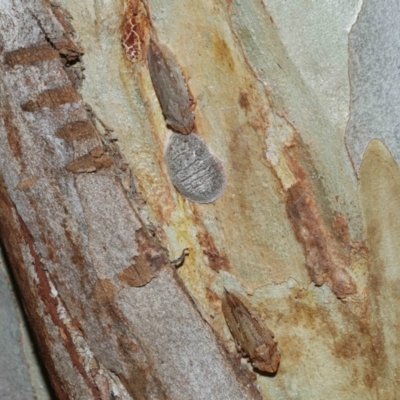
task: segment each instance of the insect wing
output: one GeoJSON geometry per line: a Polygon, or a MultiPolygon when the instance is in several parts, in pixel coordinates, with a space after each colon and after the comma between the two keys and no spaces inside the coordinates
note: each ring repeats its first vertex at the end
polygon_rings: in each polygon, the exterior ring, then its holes
{"type": "Polygon", "coordinates": [[[194,114],[192,110],[193,102],[188,89],[185,79],[179,66],[170,52],[166,49],[162,49],[155,41],[151,39],[149,44],[148,53],[148,61],[149,69],[153,85],[167,123],[175,131],[186,134],[190,133],[193,129],[194,119],[194,114]]]}

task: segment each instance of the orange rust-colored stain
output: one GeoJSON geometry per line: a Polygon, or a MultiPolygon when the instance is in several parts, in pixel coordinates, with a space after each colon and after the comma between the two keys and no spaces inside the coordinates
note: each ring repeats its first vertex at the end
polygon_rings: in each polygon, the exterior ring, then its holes
{"type": "MultiPolygon", "coordinates": [[[[128,392],[135,398],[146,398],[145,393],[148,393],[149,375],[148,367],[141,365],[138,366],[136,362],[130,366],[132,367],[128,374],[124,374],[120,373],[118,376],[128,392]],[[138,378],[136,379],[131,379],[132,375],[138,378]]],[[[120,353],[122,358],[125,355],[129,355],[132,360],[140,345],[133,342],[131,338],[128,336],[119,336],[117,339],[119,350],[119,355],[120,353]]],[[[164,391],[161,384],[158,385],[158,394],[155,398],[165,399],[169,398],[164,391]]],[[[149,360],[150,364],[153,361],[149,360]]],[[[153,390],[156,390],[154,386],[153,390]]]]}
{"type": "MultiPolygon", "coordinates": [[[[373,321],[372,311],[369,303],[363,303],[359,310],[360,314],[356,316],[349,310],[348,303],[337,303],[341,317],[337,322],[331,318],[329,309],[322,305],[315,303],[308,290],[294,290],[289,301],[290,314],[284,314],[282,318],[290,321],[290,325],[295,331],[297,326],[303,326],[321,337],[325,337],[333,356],[345,362],[354,359],[365,359],[364,383],[370,388],[374,386],[384,370],[386,360],[384,342],[380,324],[373,321]],[[347,328],[343,332],[343,326],[347,328]]],[[[295,340],[288,339],[285,335],[280,335],[280,341],[281,347],[291,362],[296,362],[296,357],[308,356],[302,353],[302,349],[308,346],[302,346],[301,339],[295,340]],[[298,345],[293,348],[292,343],[298,341],[298,345]]]]}
{"type": "MultiPolygon", "coordinates": [[[[269,124],[268,109],[260,98],[260,94],[259,89],[254,83],[249,82],[246,84],[245,82],[245,89],[241,89],[238,98],[238,104],[241,109],[243,109],[246,115],[247,124],[253,129],[257,132],[267,132],[269,124]]],[[[265,142],[263,141],[258,145],[263,147],[265,142]]],[[[261,141],[263,136],[264,135],[258,135],[261,141]]],[[[240,131],[240,127],[238,130],[240,131]]]]}
{"type": "Polygon", "coordinates": [[[67,141],[78,140],[76,141],[97,137],[95,128],[91,122],[87,121],[74,121],[76,122],[69,123],[60,128],[55,134],[58,137],[67,141]]]}
{"type": "Polygon", "coordinates": [[[210,268],[217,272],[221,270],[227,271],[231,270],[229,259],[225,254],[221,254],[215,244],[214,240],[211,235],[205,227],[203,222],[195,206],[192,208],[193,222],[198,230],[196,237],[202,249],[203,253],[208,259],[209,264],[210,268]]]}
{"type": "Polygon", "coordinates": [[[364,316],[366,318],[352,319],[351,332],[346,334],[335,343],[334,352],[338,357],[349,358],[353,358],[355,352],[355,357],[361,357],[367,361],[365,364],[369,366],[364,370],[363,383],[370,389],[377,385],[383,374],[387,374],[387,355],[385,352],[384,336],[380,325],[377,326],[371,313],[371,308],[367,306],[364,316]]]}
{"type": "Polygon", "coordinates": [[[214,56],[218,65],[223,67],[225,71],[232,74],[235,69],[235,63],[230,50],[227,44],[223,39],[218,36],[214,36],[213,44],[214,50],[214,56]]]}
{"type": "MultiPolygon", "coordinates": [[[[290,362],[294,364],[302,362],[302,358],[306,356],[305,352],[307,347],[303,344],[304,338],[300,335],[296,335],[295,333],[283,332],[279,336],[280,351],[281,351],[283,360],[290,360],[290,362]],[[297,344],[294,346],[293,344],[297,344]]],[[[284,362],[280,368],[280,373],[284,373],[285,370],[285,366],[284,362]]]]}
{"type": "MultiPolygon", "coordinates": [[[[253,200],[249,194],[248,187],[251,191],[252,189],[250,185],[250,189],[248,183],[253,181],[255,170],[254,153],[252,150],[254,143],[250,144],[247,137],[243,133],[242,129],[238,128],[231,132],[230,139],[228,143],[229,149],[227,156],[229,159],[228,164],[231,166],[229,174],[230,181],[234,183],[236,189],[235,194],[234,208],[232,211],[235,215],[246,216],[246,220],[245,229],[253,229],[255,224],[259,223],[252,218],[258,213],[254,210],[255,206],[253,200]]],[[[263,145],[261,138],[258,143],[256,142],[255,146],[259,146],[260,149],[263,145]]]]}
{"type": "Polygon", "coordinates": [[[330,264],[328,254],[326,233],[322,228],[314,199],[309,191],[307,186],[300,181],[288,190],[287,209],[289,216],[295,228],[298,240],[302,242],[305,248],[306,254],[310,260],[309,266],[309,272],[313,281],[318,285],[324,284],[324,275],[330,264]],[[319,268],[312,268],[319,265],[319,268]]]}
{"type": "Polygon", "coordinates": [[[371,365],[375,365],[375,368],[370,368],[365,371],[363,379],[364,384],[369,388],[376,386],[381,375],[383,370],[383,366],[387,363],[387,356],[385,352],[385,347],[384,340],[382,332],[376,332],[372,338],[371,345],[371,351],[368,355],[370,360],[371,365]]]}
{"type": "MultiPolygon", "coordinates": [[[[291,312],[290,314],[291,326],[297,326],[304,325],[312,329],[316,329],[318,326],[318,317],[317,310],[309,304],[305,303],[306,299],[302,299],[303,291],[299,291],[297,295],[299,298],[294,300],[290,302],[290,306],[291,312]]],[[[306,295],[306,293],[303,294],[306,295]]]]}
{"type": "Polygon", "coordinates": [[[336,233],[341,240],[344,244],[351,245],[351,241],[350,236],[349,229],[347,221],[343,215],[338,213],[335,217],[334,224],[334,229],[336,233]]]}
{"type": "MultiPolygon", "coordinates": [[[[385,352],[385,340],[383,334],[381,330],[377,330],[376,332],[373,332],[372,341],[372,351],[370,355],[371,365],[376,365],[374,366],[383,365],[387,360],[387,356],[385,352]]],[[[379,377],[379,369],[375,368],[374,370],[369,371],[365,371],[364,382],[368,387],[372,387],[378,381],[379,377]]]]}
{"type": "Polygon", "coordinates": [[[203,227],[201,227],[197,234],[197,239],[204,253],[208,259],[209,264],[210,268],[217,272],[221,270],[229,271],[231,269],[228,257],[225,255],[221,255],[215,244],[213,239],[209,232],[203,227]]]}
{"type": "Polygon", "coordinates": [[[21,105],[22,110],[32,112],[44,107],[53,108],[66,103],[75,102],[81,100],[81,96],[75,89],[73,86],[64,86],[53,89],[49,89],[40,93],[35,100],[31,100],[21,105]]]}
{"type": "Polygon", "coordinates": [[[25,190],[33,186],[38,181],[38,177],[34,177],[32,178],[26,179],[22,181],[20,181],[16,187],[16,189],[21,190],[25,190]]]}
{"type": "Polygon", "coordinates": [[[138,0],[125,0],[125,9],[123,13],[120,31],[121,31],[121,42],[123,50],[130,61],[138,60],[143,61],[146,59],[146,51],[149,39],[149,20],[145,9],[142,2],[138,0]]]}
{"type": "Polygon", "coordinates": [[[356,292],[356,287],[350,276],[345,270],[343,266],[344,260],[340,258],[339,248],[344,244],[337,243],[326,228],[320,214],[314,197],[307,182],[300,180],[288,190],[286,204],[287,212],[292,223],[297,238],[303,246],[306,258],[308,272],[313,282],[317,285],[321,285],[326,282],[331,286],[336,295],[341,298],[356,292]]]}
{"type": "Polygon", "coordinates": [[[25,164],[22,160],[22,149],[20,141],[20,134],[16,124],[14,122],[15,117],[10,105],[8,102],[4,102],[3,108],[2,106],[3,111],[0,116],[3,121],[6,132],[7,138],[8,143],[12,153],[15,158],[20,161],[22,170],[26,169],[25,168],[25,164]]]}
{"type": "MultiPolygon", "coordinates": [[[[293,227],[297,240],[302,244],[306,259],[306,266],[310,277],[316,285],[328,284],[339,299],[356,292],[356,286],[351,277],[345,268],[350,258],[350,249],[345,237],[333,234],[335,222],[328,220],[320,210],[315,197],[313,186],[315,182],[308,177],[307,168],[312,170],[312,161],[308,152],[301,144],[299,138],[295,137],[291,144],[287,146],[284,154],[290,169],[297,179],[296,183],[286,190],[286,210],[293,227]]],[[[344,229],[345,219],[340,217],[336,221],[336,226],[344,229]]]]}
{"type": "Polygon", "coordinates": [[[218,305],[219,307],[220,310],[221,308],[221,300],[219,296],[213,291],[209,288],[207,286],[206,291],[206,297],[211,304],[218,305]]]}
{"type": "Polygon", "coordinates": [[[242,109],[247,110],[250,108],[250,104],[249,97],[248,93],[244,91],[242,91],[239,96],[239,104],[242,109]]]}
{"type": "Polygon", "coordinates": [[[334,353],[337,358],[349,359],[353,359],[359,355],[360,349],[359,337],[354,334],[349,334],[347,335],[343,335],[340,339],[335,342],[334,347],[334,353]]]}

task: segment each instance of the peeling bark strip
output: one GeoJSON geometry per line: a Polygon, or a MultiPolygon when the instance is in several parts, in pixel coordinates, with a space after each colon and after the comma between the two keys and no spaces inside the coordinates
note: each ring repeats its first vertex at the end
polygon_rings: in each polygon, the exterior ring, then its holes
{"type": "Polygon", "coordinates": [[[103,168],[109,168],[113,166],[113,162],[112,158],[108,156],[103,154],[99,156],[94,155],[90,154],[87,154],[81,157],[80,157],[72,162],[66,166],[66,170],[70,172],[77,173],[82,173],[93,172],[99,170],[103,168]]]}
{"type": "Polygon", "coordinates": [[[162,47],[151,38],[148,49],[148,61],[149,69],[154,88],[160,103],[167,125],[176,131],[184,134],[188,134],[192,132],[194,124],[194,115],[193,111],[194,103],[189,91],[186,81],[179,66],[168,49],[162,47]]]}
{"type": "Polygon", "coordinates": [[[347,244],[339,243],[329,232],[325,226],[317,207],[317,204],[309,185],[308,186],[305,178],[304,178],[289,189],[286,204],[288,214],[292,223],[297,238],[303,246],[306,258],[306,264],[309,275],[312,281],[317,285],[328,284],[338,298],[343,298],[351,294],[356,293],[357,289],[351,277],[345,268],[346,264],[344,254],[348,253],[348,249],[345,248],[347,244]],[[341,246],[345,249],[341,251],[341,246]]]}
{"type": "Polygon", "coordinates": [[[6,53],[4,59],[6,64],[10,65],[12,67],[16,65],[30,64],[34,64],[38,62],[53,59],[59,57],[59,53],[53,49],[50,45],[46,43],[46,44],[34,47],[28,48],[22,48],[6,53]]]}
{"type": "Polygon", "coordinates": [[[76,102],[82,99],[81,97],[72,86],[66,86],[53,89],[50,89],[41,93],[37,96],[35,100],[31,100],[21,105],[22,110],[32,112],[44,107],[54,108],[55,107],[67,103],[76,102]]]}
{"type": "Polygon", "coordinates": [[[76,140],[92,139],[95,138],[97,133],[93,124],[88,121],[77,121],[66,124],[54,134],[58,137],[62,139],[71,141],[76,140]]]}
{"type": "Polygon", "coordinates": [[[198,203],[209,203],[214,201],[222,195],[225,184],[225,175],[221,163],[209,150],[205,143],[197,134],[193,133],[184,136],[180,134],[173,133],[168,143],[165,155],[169,174],[171,181],[181,194],[189,200],[198,203]]]}
{"type": "Polygon", "coordinates": [[[277,347],[277,343],[273,340],[274,336],[273,332],[263,325],[259,316],[247,306],[245,301],[240,294],[231,292],[226,292],[222,302],[222,308],[225,319],[235,341],[237,348],[243,355],[248,357],[255,368],[265,372],[274,373],[277,371],[280,361],[280,353],[277,347]]]}
{"type": "MultiPolygon", "coordinates": [[[[350,249],[352,245],[349,235],[339,232],[335,234],[336,229],[347,229],[347,224],[343,216],[330,221],[325,217],[328,213],[321,211],[323,205],[317,202],[316,198],[323,198],[323,195],[316,197],[317,181],[310,177],[310,171],[315,172],[308,149],[304,146],[298,133],[294,129],[291,142],[286,142],[281,155],[289,169],[293,176],[285,183],[280,175],[277,165],[271,163],[286,195],[285,203],[287,213],[297,239],[302,246],[306,260],[306,266],[309,277],[317,286],[328,284],[339,299],[357,293],[357,287],[347,269],[351,260],[350,249]]],[[[362,243],[356,245],[361,248],[362,243]]]]}
{"type": "MultiPolygon", "coordinates": [[[[22,3],[16,0],[3,0],[0,19],[0,232],[40,351],[45,357],[44,363],[58,399],[182,399],[195,398],[201,400],[216,398],[243,399],[260,398],[248,375],[235,370],[207,324],[203,321],[181,284],[164,251],[140,220],[118,177],[117,165],[102,144],[71,79],[64,50],[59,50],[60,56],[55,58],[45,50],[41,61],[33,56],[34,49],[44,48],[48,42],[53,49],[70,37],[59,11],[56,19],[44,2],[37,0],[22,3]]],[[[69,40],[68,54],[79,54],[79,49],[74,50],[69,40]]],[[[74,59],[74,68],[79,68],[79,59],[74,59]]]]}

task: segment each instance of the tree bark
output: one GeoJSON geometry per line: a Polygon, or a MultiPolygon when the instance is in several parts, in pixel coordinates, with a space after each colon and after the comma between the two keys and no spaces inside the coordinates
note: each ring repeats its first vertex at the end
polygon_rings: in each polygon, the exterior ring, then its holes
{"type": "Polygon", "coordinates": [[[108,145],[105,136],[102,142],[91,115],[77,90],[77,67],[81,51],[74,43],[64,17],[42,2],[4,2],[1,19],[2,44],[1,81],[1,204],[1,236],[16,278],[27,314],[57,397],[61,399],[156,398],[251,398],[258,393],[248,376],[231,362],[209,327],[198,312],[170,264],[165,251],[139,216],[133,185],[126,191],[120,181],[128,172],[114,146],[108,145]]]}
{"type": "Polygon", "coordinates": [[[278,0],[261,1],[121,0],[116,2],[62,0],[56,5],[41,1],[4,0],[0,16],[0,234],[33,331],[52,384],[59,398],[285,399],[297,397],[316,399],[397,399],[399,362],[397,288],[400,277],[398,246],[399,145],[397,136],[398,54],[399,15],[394,0],[381,7],[376,0],[333,3],[327,0],[306,5],[278,0]],[[189,248],[177,262],[182,267],[176,272],[170,261],[189,248]],[[272,349],[269,355],[259,349],[272,349]]]}

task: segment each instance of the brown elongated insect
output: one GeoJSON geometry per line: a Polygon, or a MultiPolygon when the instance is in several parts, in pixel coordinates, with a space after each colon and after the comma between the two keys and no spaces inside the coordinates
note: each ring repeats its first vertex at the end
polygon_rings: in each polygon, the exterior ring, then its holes
{"type": "Polygon", "coordinates": [[[193,111],[194,105],[193,99],[190,93],[184,76],[172,53],[167,49],[159,45],[152,39],[150,39],[147,56],[151,78],[155,91],[160,103],[167,125],[176,131],[184,134],[188,134],[192,132],[194,123],[194,115],[193,111]]]}
{"type": "Polygon", "coordinates": [[[247,302],[239,293],[226,291],[222,303],[222,310],[228,326],[235,341],[238,351],[249,358],[254,367],[262,371],[273,373],[277,371],[280,361],[280,353],[277,347],[277,343],[273,340],[274,336],[273,332],[263,325],[259,316],[246,304],[247,302]]]}

